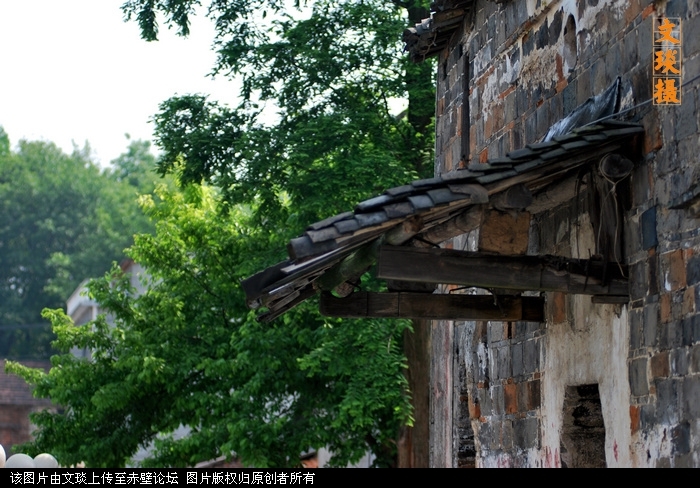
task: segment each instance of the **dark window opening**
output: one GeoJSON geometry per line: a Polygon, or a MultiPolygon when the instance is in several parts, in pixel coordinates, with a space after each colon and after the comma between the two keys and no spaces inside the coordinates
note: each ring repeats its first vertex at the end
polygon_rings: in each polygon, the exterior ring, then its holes
{"type": "Polygon", "coordinates": [[[591,384],[566,387],[563,411],[563,422],[561,434],[561,444],[560,448],[561,464],[562,468],[606,468],[605,451],[605,430],[598,386],[597,384],[591,384]]]}
{"type": "Polygon", "coordinates": [[[576,27],[576,23],[573,15],[569,15],[564,30],[564,45],[563,54],[564,60],[569,72],[564,74],[567,76],[573,71],[577,61],[577,50],[576,27]]]}

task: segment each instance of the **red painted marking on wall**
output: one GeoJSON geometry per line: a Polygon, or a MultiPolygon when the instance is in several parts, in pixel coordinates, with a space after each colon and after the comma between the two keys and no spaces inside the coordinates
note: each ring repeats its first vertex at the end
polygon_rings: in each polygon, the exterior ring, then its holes
{"type": "Polygon", "coordinates": [[[545,467],[548,468],[553,468],[551,455],[552,454],[548,446],[546,446],[545,449],[545,467]]]}

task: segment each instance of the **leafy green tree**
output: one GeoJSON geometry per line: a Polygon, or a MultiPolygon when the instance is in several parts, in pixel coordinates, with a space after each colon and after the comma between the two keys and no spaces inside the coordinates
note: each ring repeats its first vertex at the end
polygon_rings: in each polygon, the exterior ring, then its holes
{"type": "MultiPolygon", "coordinates": [[[[294,235],[308,223],[335,211],[345,211],[362,199],[386,189],[432,173],[434,91],[430,63],[412,64],[403,53],[401,35],[406,26],[427,16],[427,11],[418,0],[403,2],[340,0],[320,0],[299,6],[299,10],[284,10],[288,2],[269,1],[258,4],[237,0],[211,2],[208,15],[216,22],[217,74],[237,77],[242,80],[241,104],[233,109],[195,95],[176,97],[164,102],[155,118],[157,140],[164,153],[159,164],[160,172],[176,172],[184,183],[207,181],[221,188],[228,202],[259,202],[260,220],[288,221],[288,235],[294,235]],[[408,103],[401,115],[391,101],[408,103]],[[274,123],[268,122],[270,110],[277,114],[274,123]]],[[[173,3],[130,0],[124,6],[127,16],[137,19],[145,39],[157,39],[157,16],[164,13],[166,22],[187,35],[193,6],[201,2],[190,0],[173,3]]]]}
{"type": "Polygon", "coordinates": [[[130,134],[125,134],[129,143],[127,150],[111,162],[105,173],[110,179],[123,184],[122,187],[127,189],[126,185],[136,189],[138,195],[152,194],[157,184],[161,184],[165,181],[158,177],[156,173],[156,158],[151,151],[151,144],[149,141],[137,140],[131,140],[130,134]]]}
{"type": "MultiPolygon", "coordinates": [[[[245,305],[238,281],[282,259],[286,241],[309,223],[352,208],[358,201],[432,172],[434,90],[430,63],[411,65],[402,52],[401,34],[406,26],[428,15],[421,0],[393,1],[319,0],[287,10],[288,2],[273,0],[253,4],[239,0],[212,0],[208,15],[216,22],[218,62],[213,72],[242,80],[241,104],[230,108],[199,95],[184,95],[164,102],[155,118],[157,143],[163,151],[157,166],[161,174],[176,174],[187,195],[162,194],[163,202],[149,208],[157,229],[156,236],[137,239],[130,255],[149,270],[153,278],[146,294],[136,299],[114,274],[91,287],[94,297],[114,315],[115,327],[110,329],[102,319],[90,327],[74,328],[61,313],[51,313],[62,351],[76,345],[93,349],[93,360],[78,360],[66,354],[55,358],[50,374],[14,368],[38,385],[36,391],[67,407],[63,414],[42,414],[33,420],[42,429],[31,449],[55,452],[64,464],[80,461],[96,466],[123,465],[138,447],[153,441],[152,465],[187,465],[234,452],[245,462],[258,466],[296,466],[299,452],[326,446],[334,453],[333,463],[341,466],[371,450],[381,466],[392,464],[398,428],[412,421],[400,341],[407,321],[341,321],[319,317],[315,303],[302,304],[270,325],[259,325],[245,305]],[[181,424],[192,427],[191,435],[178,441],[166,436],[181,424]]],[[[197,0],[166,2],[128,0],[123,7],[126,17],[139,22],[144,39],[156,40],[159,18],[186,36],[197,0]]],[[[379,287],[364,276],[364,287],[379,287]]]]}
{"type": "Polygon", "coordinates": [[[0,157],[6,157],[10,152],[10,145],[9,138],[7,134],[1,126],[0,128],[0,157]]]}
{"type": "Polygon", "coordinates": [[[89,326],[75,327],[62,311],[47,311],[58,337],[57,345],[65,354],[75,345],[93,350],[91,361],[66,354],[55,356],[49,374],[12,364],[7,370],[18,372],[37,385],[37,393],[67,408],[63,414],[41,413],[32,419],[41,429],[28,452],[51,451],[64,465],[84,461],[89,466],[122,467],[140,446],[156,442],[147,465],[180,467],[234,452],[247,464],[258,466],[298,466],[298,454],[310,447],[329,446],[340,465],[359,458],[371,446],[387,446],[401,424],[411,420],[399,340],[408,322],[376,321],[327,321],[309,312],[310,306],[300,307],[272,326],[259,323],[245,307],[245,297],[237,283],[263,263],[255,252],[275,238],[251,226],[249,209],[235,206],[223,218],[211,189],[192,187],[185,193],[161,193],[161,204],[146,198],[148,213],[157,220],[157,234],[139,236],[128,254],[148,269],[151,277],[146,293],[136,298],[118,269],[90,286],[91,295],[112,313],[113,326],[103,317],[89,326]],[[177,441],[166,435],[182,425],[190,426],[191,434],[177,441]]]}
{"type": "Polygon", "coordinates": [[[103,172],[89,158],[89,148],[67,155],[51,143],[20,141],[17,152],[11,152],[6,135],[0,140],[0,162],[0,324],[7,329],[1,351],[5,357],[48,357],[51,337],[40,328],[18,327],[42,323],[41,310],[46,307],[61,307],[74,288],[86,277],[102,275],[114,260],[123,260],[123,249],[131,244],[133,233],[152,231],[151,223],[141,212],[136,202],[137,190],[127,184],[116,181],[103,172]]]}

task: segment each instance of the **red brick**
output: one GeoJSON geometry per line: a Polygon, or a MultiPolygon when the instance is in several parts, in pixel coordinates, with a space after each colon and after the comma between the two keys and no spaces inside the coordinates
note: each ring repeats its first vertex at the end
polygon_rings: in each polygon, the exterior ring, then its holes
{"type": "MultiPolygon", "coordinates": [[[[488,323],[484,321],[480,321],[476,323],[476,328],[474,338],[479,340],[483,342],[486,342],[488,331],[488,323]]],[[[483,386],[477,386],[480,388],[488,388],[488,382],[480,383],[483,386]]]]}
{"type": "Polygon", "coordinates": [[[671,291],[680,289],[686,286],[686,269],[684,257],[682,248],[677,250],[661,255],[662,263],[662,269],[663,275],[662,280],[664,285],[664,289],[668,292],[668,285],[671,291]]]}
{"type": "Polygon", "coordinates": [[[492,114],[487,115],[489,116],[484,117],[484,139],[485,141],[489,141],[492,135],[493,131],[494,122],[494,118],[492,114]]]}
{"type": "Polygon", "coordinates": [[[631,23],[640,13],[642,11],[640,1],[638,0],[630,0],[626,11],[625,12],[625,21],[627,24],[631,23]]]}
{"type": "Polygon", "coordinates": [[[633,435],[639,430],[640,422],[640,406],[631,405],[630,408],[630,428],[633,435]]]}
{"type": "Polygon", "coordinates": [[[657,115],[653,112],[642,120],[645,131],[644,136],[643,152],[646,154],[660,149],[663,145],[662,137],[657,115]]]}
{"type": "Polygon", "coordinates": [[[669,355],[668,351],[665,351],[652,356],[651,361],[651,373],[653,378],[665,378],[669,376],[670,367],[669,366],[669,355]]]}
{"type": "Polygon", "coordinates": [[[444,153],[444,166],[443,170],[444,172],[448,172],[452,170],[453,169],[452,152],[450,147],[448,147],[446,151],[444,153]]]}
{"type": "Polygon", "coordinates": [[[504,123],[504,110],[503,103],[499,102],[494,105],[492,109],[492,115],[493,119],[492,126],[492,132],[495,133],[503,127],[504,123]]]}
{"type": "Polygon", "coordinates": [[[482,150],[480,154],[479,155],[479,162],[482,163],[487,163],[488,161],[488,150],[487,148],[483,150],[482,150]]]}
{"type": "Polygon", "coordinates": [[[671,294],[665,293],[660,295],[659,299],[660,317],[661,323],[666,323],[670,322],[671,318],[671,294]]]}
{"type": "Polygon", "coordinates": [[[510,383],[503,386],[504,387],[505,412],[508,414],[514,414],[518,412],[517,397],[517,384],[510,383]]]}
{"type": "Polygon", "coordinates": [[[468,404],[469,414],[471,419],[477,419],[481,417],[480,405],[477,403],[475,403],[469,399],[468,404]]]}
{"type": "Polygon", "coordinates": [[[548,303],[551,303],[550,308],[552,315],[552,322],[556,324],[565,322],[567,317],[566,308],[566,295],[562,292],[551,292],[548,297],[548,303]]]}
{"type": "Polygon", "coordinates": [[[471,155],[475,154],[476,150],[476,126],[475,124],[471,124],[470,128],[469,145],[469,154],[471,155]]]}
{"type": "Polygon", "coordinates": [[[568,84],[567,78],[563,72],[563,60],[560,54],[556,54],[556,70],[557,74],[556,93],[560,93],[568,84]]]}
{"type": "Polygon", "coordinates": [[[512,255],[521,254],[525,254],[527,250],[528,234],[530,226],[530,215],[527,211],[515,216],[493,210],[486,213],[479,235],[479,250],[486,252],[492,252],[512,255]]]}

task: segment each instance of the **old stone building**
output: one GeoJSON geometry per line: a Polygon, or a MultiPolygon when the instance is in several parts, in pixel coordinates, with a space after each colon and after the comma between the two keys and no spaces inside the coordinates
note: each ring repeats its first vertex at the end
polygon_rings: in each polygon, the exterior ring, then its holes
{"type": "Polygon", "coordinates": [[[695,206],[700,165],[697,103],[700,69],[700,1],[593,0],[548,2],[516,0],[501,2],[482,1],[436,2],[432,19],[407,33],[413,59],[438,55],[437,145],[436,174],[449,174],[460,167],[479,168],[473,162],[492,163],[544,139],[550,129],[620,79],[620,96],[614,119],[641,123],[644,135],[618,152],[635,163],[628,179],[600,184],[602,165],[595,159],[544,189],[533,192],[533,203],[509,215],[496,211],[503,224],[487,216],[480,230],[445,243],[453,248],[513,253],[509,241],[522,242],[528,255],[547,254],[579,258],[601,255],[609,262],[628,266],[622,276],[629,276],[629,297],[609,304],[583,294],[547,293],[545,322],[469,322],[433,329],[439,334],[449,335],[452,348],[437,354],[458,356],[458,361],[434,361],[432,388],[444,384],[443,394],[433,409],[445,435],[431,436],[431,465],[448,466],[468,463],[472,451],[479,466],[700,466],[700,409],[699,222],[695,206]],[[657,28],[668,17],[675,26],[679,95],[680,104],[655,104],[656,78],[662,34],[657,28]],[[469,416],[474,446],[467,429],[459,421],[469,416]]]}
{"type": "Polygon", "coordinates": [[[334,290],[336,296],[321,294],[321,312],[336,316],[390,316],[416,319],[415,333],[406,343],[416,410],[416,427],[402,438],[402,466],[521,466],[525,467],[700,466],[700,185],[698,92],[700,77],[700,1],[597,0],[544,2],[539,0],[437,0],[429,18],[405,32],[408,53],[415,62],[437,57],[436,150],[435,177],[393,188],[345,213],[314,224],[289,244],[290,259],[252,277],[243,284],[251,307],[265,306],[264,320],[270,320],[317,292],[334,290]],[[357,278],[346,272],[358,260],[365,264],[376,261],[378,277],[388,280],[388,293],[350,293],[343,283],[357,278]]]}

